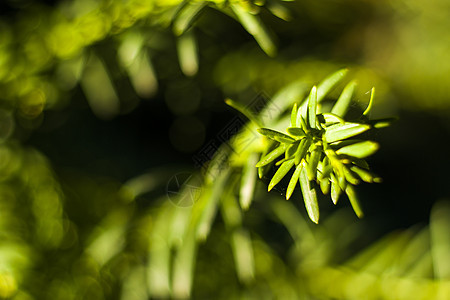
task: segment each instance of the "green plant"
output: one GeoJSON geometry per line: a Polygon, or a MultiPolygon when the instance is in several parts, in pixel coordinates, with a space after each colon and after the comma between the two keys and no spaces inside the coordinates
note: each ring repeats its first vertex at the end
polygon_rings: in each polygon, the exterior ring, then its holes
{"type": "MultiPolygon", "coordinates": [[[[344,78],[348,70],[344,69],[336,72],[327,78],[317,86],[313,87],[307,98],[299,104],[294,103],[290,116],[290,125],[286,130],[287,134],[265,127],[259,128],[257,132],[266,137],[261,157],[257,164],[259,178],[266,174],[274,164],[278,168],[267,187],[269,192],[294,168],[286,192],[287,201],[291,196],[296,186],[300,185],[308,215],[313,222],[319,223],[319,209],[317,197],[318,186],[323,194],[331,194],[332,201],[335,205],[343,192],[347,195],[354,210],[358,217],[362,217],[363,213],[353,186],[358,184],[362,181],[370,183],[382,180],[371,172],[368,164],[364,159],[377,151],[379,147],[378,143],[361,138],[360,135],[372,129],[379,128],[389,125],[390,120],[369,120],[368,116],[372,107],[375,89],[372,88],[368,106],[358,119],[348,121],[344,119],[350,105],[356,86],[356,82],[352,81],[346,85],[339,97],[329,111],[324,110],[321,104],[331,89],[344,78]],[[276,161],[281,156],[283,157],[276,161]]],[[[256,124],[261,127],[261,121],[255,118],[250,112],[238,105],[230,103],[251,119],[256,124]]]]}
{"type": "Polygon", "coordinates": [[[429,145],[445,150],[445,130],[431,130],[432,122],[421,122],[423,111],[411,118],[407,132],[398,139],[400,125],[385,131],[379,140],[372,131],[390,124],[390,120],[370,120],[375,93],[362,94],[377,86],[377,111],[389,115],[401,105],[436,109],[448,105],[448,55],[442,37],[449,19],[439,0],[433,5],[384,1],[196,0],[51,1],[54,5],[42,0],[10,1],[0,3],[0,189],[0,299],[117,299],[136,300],[159,299],[447,299],[450,292],[449,246],[450,210],[445,187],[448,165],[444,152],[434,150],[429,145]],[[383,172],[386,183],[360,191],[361,208],[356,194],[356,183],[381,181],[370,170],[365,159],[379,149],[378,140],[384,149],[373,163],[383,172]],[[358,217],[367,202],[366,218],[356,222],[349,204],[329,210],[325,203],[329,194],[334,203],[348,197],[358,217]],[[426,211],[426,201],[438,200],[429,217],[430,225],[419,224],[413,210],[426,211]],[[222,101],[224,96],[237,99],[225,101],[247,116],[250,122],[228,116],[222,101]],[[195,170],[191,159],[210,145],[212,132],[215,151],[208,151],[195,170]],[[340,70],[318,83],[345,62],[356,80],[346,84],[347,70],[340,70]],[[218,114],[227,121],[237,121],[231,129],[218,122],[218,114]],[[403,171],[397,182],[389,176],[389,170],[403,171]],[[426,192],[416,194],[412,182],[419,182],[426,192]],[[430,162],[425,165],[411,149],[421,152],[430,162]],[[268,187],[299,201],[286,201],[268,187]],[[423,148],[403,142],[408,136],[423,148]],[[396,32],[395,37],[386,32],[386,24],[396,32]],[[396,226],[401,228],[374,242],[396,226]],[[397,222],[389,224],[389,216],[397,222]]]}

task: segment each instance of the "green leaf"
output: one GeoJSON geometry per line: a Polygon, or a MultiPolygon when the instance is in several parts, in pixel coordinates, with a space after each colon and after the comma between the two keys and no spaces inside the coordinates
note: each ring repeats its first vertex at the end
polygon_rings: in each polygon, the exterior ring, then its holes
{"type": "Polygon", "coordinates": [[[268,138],[272,139],[281,143],[294,143],[295,141],[295,139],[291,137],[290,136],[277,131],[266,128],[260,128],[256,130],[261,134],[268,137],[268,138]]]}
{"type": "Polygon", "coordinates": [[[356,178],[352,171],[351,171],[346,167],[343,168],[344,172],[344,176],[347,182],[352,183],[350,184],[356,185],[360,182],[358,178],[356,178]]]}
{"type": "Polygon", "coordinates": [[[299,176],[299,180],[302,191],[304,201],[305,205],[308,215],[313,222],[317,224],[318,224],[319,218],[319,209],[318,205],[317,196],[315,189],[310,186],[310,183],[307,176],[307,172],[305,168],[302,168],[299,176]]]}
{"type": "Polygon", "coordinates": [[[326,128],[324,135],[325,140],[329,143],[349,138],[355,136],[364,132],[370,129],[370,126],[366,124],[352,123],[348,122],[344,124],[336,124],[326,128]]]}
{"type": "Polygon", "coordinates": [[[297,115],[297,103],[294,103],[291,113],[291,127],[295,127],[293,128],[300,126],[297,123],[297,119],[296,121],[297,115]]]}
{"type": "Polygon", "coordinates": [[[308,138],[306,138],[302,140],[301,141],[298,148],[296,153],[295,154],[295,159],[294,157],[295,163],[297,166],[301,161],[301,160],[305,158],[307,151],[309,148],[312,141],[308,138]]]}
{"type": "Polygon", "coordinates": [[[299,176],[301,171],[303,167],[303,164],[298,164],[300,165],[297,165],[296,169],[293,174],[289,183],[288,186],[286,194],[286,201],[287,199],[288,201],[292,194],[299,179],[299,176]]]}
{"type": "Polygon", "coordinates": [[[358,217],[358,218],[362,218],[364,215],[359,202],[358,198],[354,189],[351,185],[347,185],[346,190],[345,190],[353,209],[358,217]]]}
{"type": "Polygon", "coordinates": [[[324,178],[329,178],[332,171],[333,171],[333,167],[329,162],[329,160],[327,156],[326,155],[323,161],[322,160],[321,168],[321,172],[319,172],[318,179],[321,180],[324,178]]]}
{"type": "Polygon", "coordinates": [[[346,155],[358,158],[364,158],[369,156],[375,153],[379,148],[379,144],[375,142],[371,141],[362,141],[364,142],[360,142],[346,146],[345,146],[341,148],[336,151],[336,154],[341,155],[346,155]]]}
{"type": "Polygon", "coordinates": [[[335,174],[337,176],[338,181],[341,185],[341,188],[345,188],[345,184],[344,169],[345,167],[341,160],[338,158],[336,154],[332,149],[329,148],[325,150],[325,154],[328,158],[335,174]]]}
{"type": "Polygon", "coordinates": [[[362,180],[368,183],[370,183],[374,182],[374,177],[372,173],[365,169],[359,167],[355,165],[352,165],[350,168],[351,171],[358,175],[361,179],[362,180]]]}
{"type": "Polygon", "coordinates": [[[306,126],[306,121],[304,121],[308,118],[307,113],[307,105],[304,104],[310,103],[308,102],[310,101],[306,101],[298,108],[297,112],[297,116],[296,121],[297,127],[300,126],[306,133],[307,131],[305,130],[309,127],[306,126]]]}
{"type": "Polygon", "coordinates": [[[323,113],[318,115],[318,116],[321,120],[321,122],[326,124],[327,125],[331,125],[337,123],[345,124],[345,120],[338,116],[334,114],[330,113],[323,113]]]}
{"type": "Polygon", "coordinates": [[[302,117],[296,119],[299,120],[300,126],[306,134],[309,133],[310,130],[309,129],[304,118],[302,117]]]}
{"type": "Polygon", "coordinates": [[[336,174],[338,183],[341,189],[342,190],[344,191],[346,189],[347,185],[347,181],[345,175],[345,174],[343,171],[342,174],[338,173],[336,174]]]}
{"type": "Polygon", "coordinates": [[[317,167],[320,160],[320,157],[322,153],[322,148],[320,147],[316,147],[311,153],[307,166],[307,174],[310,181],[311,179],[311,181],[315,179],[317,172],[317,167]]]}
{"type": "Polygon", "coordinates": [[[340,196],[342,192],[342,191],[337,180],[337,179],[333,173],[331,173],[331,197],[333,204],[335,204],[336,205],[340,196]]]}
{"type": "Polygon", "coordinates": [[[321,190],[324,195],[328,194],[330,191],[330,180],[327,178],[322,178],[324,179],[320,180],[320,186],[321,190]]]}
{"type": "Polygon", "coordinates": [[[294,156],[299,146],[300,142],[296,142],[296,143],[291,144],[287,149],[285,153],[285,158],[286,160],[292,158],[290,157],[294,156]]]}
{"type": "Polygon", "coordinates": [[[312,128],[316,128],[316,120],[317,100],[317,90],[316,86],[313,86],[309,96],[308,109],[308,116],[309,126],[312,128]]]}
{"type": "Polygon", "coordinates": [[[270,191],[274,186],[280,182],[282,178],[286,175],[293,166],[294,164],[294,160],[290,160],[283,162],[275,174],[270,182],[268,187],[268,191],[270,191]]]}
{"type": "Polygon", "coordinates": [[[306,134],[301,128],[297,127],[288,127],[287,130],[288,133],[293,136],[298,137],[305,137],[306,135],[306,134]]]}
{"type": "Polygon", "coordinates": [[[286,149],[286,145],[285,144],[281,144],[281,145],[263,157],[256,165],[256,167],[261,167],[266,165],[272,162],[278,157],[283,154],[286,149]]]}
{"type": "Polygon", "coordinates": [[[371,109],[373,105],[373,101],[375,93],[375,88],[373,87],[371,91],[371,96],[369,102],[369,103],[366,109],[363,113],[364,117],[365,116],[369,114],[371,109]]]}
{"type": "Polygon", "coordinates": [[[284,158],[280,160],[275,163],[275,166],[278,166],[285,162],[286,161],[291,159],[289,159],[284,158]]]}
{"type": "Polygon", "coordinates": [[[258,178],[262,179],[264,175],[268,173],[267,172],[271,169],[272,165],[272,163],[270,163],[261,167],[257,167],[258,173],[258,178]]]}
{"type": "Polygon", "coordinates": [[[341,117],[343,117],[346,113],[350,104],[350,102],[356,86],[356,81],[351,81],[351,82],[347,84],[331,111],[331,113],[341,117]]]}
{"type": "Polygon", "coordinates": [[[352,163],[357,166],[364,169],[368,170],[369,168],[369,166],[367,162],[363,159],[354,158],[353,160],[352,158],[352,163]]]}
{"type": "MultiPolygon", "coordinates": [[[[268,140],[267,143],[267,145],[263,151],[261,157],[265,157],[265,156],[276,148],[279,143],[272,140],[268,140]]],[[[258,177],[261,178],[271,169],[272,165],[272,163],[269,163],[265,165],[260,167],[257,167],[258,171],[258,177]]]]}

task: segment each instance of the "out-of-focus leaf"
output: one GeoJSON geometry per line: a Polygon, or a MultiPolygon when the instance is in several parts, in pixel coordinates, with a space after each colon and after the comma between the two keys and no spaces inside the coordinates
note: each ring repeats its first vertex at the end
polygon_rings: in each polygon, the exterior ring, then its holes
{"type": "Polygon", "coordinates": [[[249,234],[246,230],[242,229],[237,229],[232,234],[232,239],[231,244],[233,252],[237,274],[240,281],[244,283],[247,283],[253,280],[255,272],[254,260],[252,242],[249,234]]]}
{"type": "MultiPolygon", "coordinates": [[[[237,199],[236,198],[234,189],[231,188],[226,190],[222,198],[221,205],[221,212],[225,225],[228,230],[232,230],[241,226],[242,222],[243,214],[237,199]]],[[[239,179],[236,177],[231,180],[230,186],[234,186],[235,182],[239,179]]]]}
{"type": "Polygon", "coordinates": [[[129,273],[125,276],[120,298],[122,300],[145,300],[149,298],[148,291],[146,284],[146,279],[145,268],[141,266],[138,266],[129,271],[129,273]]]}
{"type": "Polygon", "coordinates": [[[335,86],[344,78],[348,71],[348,69],[341,69],[332,74],[323,80],[317,87],[317,103],[320,103],[328,92],[335,86]]]}
{"type": "Polygon", "coordinates": [[[240,103],[232,100],[230,99],[226,99],[225,102],[228,105],[232,107],[237,110],[245,116],[256,125],[259,127],[262,127],[262,125],[260,121],[257,116],[246,107],[240,103]]]}
{"type": "Polygon", "coordinates": [[[104,219],[99,227],[93,233],[92,240],[86,250],[86,253],[90,255],[98,264],[99,266],[103,266],[122,250],[125,245],[125,227],[130,217],[131,212],[126,210],[116,210],[118,211],[113,211],[104,219]]]}
{"type": "Polygon", "coordinates": [[[178,250],[175,257],[173,265],[172,293],[173,297],[180,299],[189,298],[191,294],[194,267],[197,248],[195,233],[191,231],[189,231],[181,246],[178,250]]]}
{"type": "Polygon", "coordinates": [[[448,231],[450,227],[450,203],[448,199],[439,201],[433,208],[431,214],[430,233],[431,231],[431,253],[433,261],[435,277],[444,280],[450,280],[450,236],[448,231]]]}
{"type": "Polygon", "coordinates": [[[246,163],[243,167],[242,176],[240,187],[239,202],[242,209],[246,210],[249,208],[252,201],[256,180],[257,173],[257,169],[254,167],[257,162],[258,158],[258,153],[252,153],[249,157],[246,163]]]}
{"type": "MultiPolygon", "coordinates": [[[[317,103],[319,103],[323,100],[330,90],[334,87],[344,78],[348,71],[348,69],[341,69],[322,80],[317,86],[317,103]]],[[[302,103],[298,109],[299,112],[297,120],[299,120],[299,117],[301,113],[305,119],[306,118],[307,118],[306,112],[307,112],[308,101],[306,101],[302,103]]]]}
{"type": "Polygon", "coordinates": [[[370,125],[355,123],[347,122],[344,124],[336,124],[331,126],[327,128],[324,134],[324,137],[327,142],[330,143],[349,138],[355,136],[364,132],[370,129],[370,125]]]}
{"type": "Polygon", "coordinates": [[[260,46],[266,53],[268,55],[273,57],[276,53],[276,47],[270,34],[268,30],[261,21],[259,17],[243,9],[240,4],[230,3],[230,7],[237,17],[244,28],[253,36],[260,46]]]}
{"type": "Polygon", "coordinates": [[[132,84],[138,95],[144,98],[147,98],[151,96],[156,92],[158,85],[157,78],[151,61],[147,52],[144,48],[144,37],[140,32],[131,30],[124,35],[123,41],[118,50],[118,54],[121,64],[126,70],[130,78],[132,84]]]}
{"type": "Polygon", "coordinates": [[[155,71],[154,70],[152,62],[148,56],[144,51],[141,51],[130,66],[127,68],[130,78],[132,84],[134,88],[139,96],[144,98],[148,98],[154,95],[158,88],[158,83],[155,71]]]}
{"type": "Polygon", "coordinates": [[[411,239],[406,246],[402,251],[395,264],[389,271],[389,275],[393,276],[392,275],[408,277],[427,277],[432,274],[426,270],[428,268],[423,268],[423,259],[428,262],[429,266],[431,266],[429,258],[430,258],[429,244],[430,238],[430,232],[428,227],[424,227],[418,233],[413,232],[411,239]]]}
{"type": "Polygon", "coordinates": [[[277,131],[266,128],[261,128],[257,129],[259,133],[272,139],[279,142],[284,143],[294,143],[295,141],[295,139],[287,135],[277,131]]]}
{"type": "Polygon", "coordinates": [[[283,162],[277,171],[274,175],[268,186],[268,191],[270,191],[276,184],[280,182],[293,166],[294,164],[294,160],[290,160],[283,162]]]}
{"type": "Polygon", "coordinates": [[[191,25],[202,9],[207,5],[207,1],[189,1],[186,3],[182,3],[178,14],[175,18],[173,24],[173,30],[176,35],[180,35],[184,33],[191,25]]]}
{"type": "Polygon", "coordinates": [[[298,80],[286,86],[276,93],[269,101],[259,115],[261,119],[263,124],[269,124],[280,117],[280,116],[286,109],[290,108],[292,104],[299,100],[303,98],[309,87],[302,81],[298,80]]]}
{"type": "Polygon", "coordinates": [[[206,185],[209,185],[215,182],[220,176],[223,170],[227,170],[228,168],[227,164],[227,160],[231,155],[231,148],[227,145],[221,145],[214,154],[213,158],[208,164],[207,169],[205,173],[204,180],[206,185]]]}
{"type": "Polygon", "coordinates": [[[346,146],[343,147],[337,150],[336,149],[336,154],[341,155],[346,155],[358,158],[364,158],[369,156],[375,153],[379,148],[379,144],[375,142],[371,141],[364,141],[346,146]]]}
{"type": "Polygon", "coordinates": [[[202,194],[198,202],[194,204],[193,210],[196,210],[199,214],[198,223],[195,225],[196,229],[195,233],[197,238],[201,240],[205,240],[209,234],[212,224],[214,218],[217,211],[219,199],[226,185],[227,180],[230,174],[230,170],[226,169],[219,173],[217,179],[215,183],[212,188],[211,193],[202,194]]]}
{"type": "Polygon", "coordinates": [[[397,121],[397,118],[385,118],[381,119],[369,120],[367,123],[374,127],[378,129],[383,128],[390,126],[393,122],[397,121]]]}
{"type": "Polygon", "coordinates": [[[299,180],[302,191],[304,201],[305,205],[308,215],[313,222],[317,224],[318,224],[319,218],[319,209],[318,205],[316,192],[314,188],[310,186],[310,181],[308,180],[306,168],[302,168],[302,169],[299,176],[299,180]]]}
{"type": "Polygon", "coordinates": [[[180,67],[183,73],[187,76],[192,76],[196,74],[198,70],[198,52],[196,39],[193,31],[187,31],[178,37],[177,42],[177,49],[180,67]]]}
{"type": "Polygon", "coordinates": [[[288,201],[273,201],[271,206],[273,210],[277,217],[280,221],[287,229],[292,237],[294,241],[301,241],[302,239],[309,240],[314,240],[314,236],[304,217],[301,215],[292,202],[288,201]]]}
{"type": "Polygon", "coordinates": [[[280,146],[279,146],[275,149],[262,158],[261,159],[256,165],[256,167],[261,167],[266,165],[270,163],[276,159],[278,157],[284,153],[286,149],[286,145],[284,144],[280,144],[280,146]]]}
{"type": "MultiPolygon", "coordinates": [[[[375,267],[380,271],[380,261],[377,262],[377,255],[382,254],[384,250],[390,247],[394,246],[394,248],[398,247],[398,243],[399,239],[403,234],[398,232],[393,232],[384,237],[362,251],[350,258],[344,265],[346,267],[357,270],[371,268],[370,271],[375,271],[375,267]]],[[[406,241],[402,240],[400,244],[402,244],[406,241]]],[[[392,261],[388,262],[392,264],[392,261]]],[[[395,255],[393,258],[396,259],[395,255]]]]}
{"type": "Polygon", "coordinates": [[[85,94],[92,111],[100,118],[105,119],[111,119],[119,113],[120,106],[119,99],[113,85],[107,70],[103,63],[96,55],[92,54],[81,78],[81,86],[85,94]],[[103,87],[100,90],[99,87],[103,87]]]}
{"type": "Polygon", "coordinates": [[[289,21],[293,18],[292,17],[288,9],[278,1],[276,0],[268,0],[266,6],[269,11],[274,15],[285,21],[289,21]]]}
{"type": "Polygon", "coordinates": [[[166,222],[172,218],[173,211],[171,206],[168,204],[162,207],[161,207],[154,222],[153,229],[150,233],[149,246],[149,260],[147,266],[147,285],[149,292],[153,297],[162,298],[169,297],[171,289],[170,284],[171,279],[170,278],[171,269],[170,265],[171,255],[171,246],[168,241],[169,227],[166,222]]]}
{"type": "Polygon", "coordinates": [[[344,117],[347,111],[356,86],[356,81],[351,81],[351,82],[347,84],[331,111],[331,113],[341,117],[344,117]]]}

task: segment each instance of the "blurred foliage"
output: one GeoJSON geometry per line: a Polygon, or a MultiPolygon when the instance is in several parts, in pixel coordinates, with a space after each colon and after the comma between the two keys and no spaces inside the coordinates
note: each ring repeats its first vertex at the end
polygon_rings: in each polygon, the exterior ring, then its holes
{"type": "MultiPolygon", "coordinates": [[[[446,30],[450,21],[448,1],[356,0],[313,1],[249,0],[156,0],[124,1],[92,0],[70,1],[6,0],[0,6],[0,299],[89,299],[210,298],[233,299],[447,299],[450,292],[449,194],[446,190],[448,162],[445,151],[448,131],[450,44],[446,30]],[[284,188],[267,193],[265,188],[274,169],[257,181],[255,165],[265,145],[254,124],[226,110],[223,99],[229,97],[245,108],[250,108],[275,129],[284,130],[293,103],[305,99],[313,84],[345,65],[350,68],[349,77],[359,80],[349,112],[360,114],[370,99],[367,93],[375,85],[378,93],[370,117],[378,117],[418,110],[434,118],[413,119],[388,132],[373,166],[377,171],[395,169],[395,178],[375,190],[361,190],[362,207],[367,207],[369,218],[357,221],[342,200],[336,211],[319,197],[322,215],[320,225],[309,223],[301,201],[283,201],[284,188]],[[408,209],[415,207],[427,215],[426,202],[434,204],[428,222],[393,230],[386,216],[415,220],[408,209]],[[428,200],[411,197],[422,186],[428,200]],[[382,187],[397,184],[400,195],[382,187]],[[445,126],[433,129],[435,117],[445,126]],[[383,212],[377,219],[376,202],[383,212]]],[[[343,86],[336,87],[324,100],[324,105],[338,98],[343,86]]],[[[373,139],[383,139],[376,132],[373,139]]]]}

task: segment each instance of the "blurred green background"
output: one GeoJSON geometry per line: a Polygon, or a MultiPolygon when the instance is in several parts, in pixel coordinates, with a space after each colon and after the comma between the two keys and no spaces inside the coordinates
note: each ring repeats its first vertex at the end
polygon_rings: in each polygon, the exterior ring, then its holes
{"type": "Polygon", "coordinates": [[[13,299],[128,299],[173,298],[274,299],[450,299],[449,191],[450,83],[450,1],[393,0],[201,1],[160,0],[122,1],[91,0],[69,1],[7,0],[0,3],[0,296],[13,299]],[[221,134],[239,114],[223,103],[227,96],[246,105],[259,98],[265,101],[292,82],[301,81],[309,87],[343,66],[359,84],[354,107],[364,107],[368,100],[367,92],[375,85],[377,93],[371,118],[396,116],[399,120],[373,137],[382,147],[369,161],[373,170],[383,178],[383,183],[357,187],[366,217],[358,220],[345,200],[335,207],[321,202],[324,220],[318,227],[309,223],[301,200],[285,202],[279,191],[265,192],[267,182],[258,182],[253,206],[246,212],[238,210],[242,225],[228,225],[226,215],[216,217],[207,240],[198,245],[190,235],[166,243],[167,228],[179,228],[188,215],[169,200],[176,174],[199,172],[207,161],[197,159],[206,146],[224,143],[221,134]]]}

